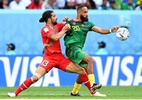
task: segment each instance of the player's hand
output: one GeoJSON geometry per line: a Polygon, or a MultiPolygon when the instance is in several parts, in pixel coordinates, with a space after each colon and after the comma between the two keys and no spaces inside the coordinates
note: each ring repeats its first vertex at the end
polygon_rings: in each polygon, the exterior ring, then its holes
{"type": "Polygon", "coordinates": [[[70,24],[65,24],[65,25],[62,30],[68,31],[70,28],[70,24]]]}
{"type": "Polygon", "coordinates": [[[111,32],[116,32],[119,28],[119,26],[114,26],[113,28],[112,26],[111,32]]]}
{"type": "Polygon", "coordinates": [[[67,22],[69,18],[70,17],[66,16],[63,18],[63,22],[67,22]]]}
{"type": "Polygon", "coordinates": [[[48,48],[49,47],[53,46],[53,43],[48,43],[50,44],[44,44],[44,49],[48,48]]]}

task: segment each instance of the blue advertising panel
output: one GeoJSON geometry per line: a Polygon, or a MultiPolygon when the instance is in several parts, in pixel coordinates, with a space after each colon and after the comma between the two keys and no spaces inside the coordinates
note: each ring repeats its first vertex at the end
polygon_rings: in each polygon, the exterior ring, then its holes
{"type": "MultiPolygon", "coordinates": [[[[106,48],[109,54],[142,54],[142,44],[141,46],[142,41],[141,36],[142,29],[141,25],[142,21],[142,15],[141,11],[120,11],[110,10],[112,11],[107,10],[103,11],[97,10],[89,10],[89,21],[93,22],[96,26],[109,29],[116,25],[129,27],[130,37],[126,40],[128,41],[122,41],[118,40],[115,34],[115,33],[110,34],[106,35],[99,34],[95,32],[90,31],[89,33],[88,31],[87,39],[85,43],[84,50],[89,54],[95,54],[95,51],[97,51],[97,46],[98,46],[97,42],[99,42],[103,40],[107,44],[106,48]]],[[[11,43],[15,43],[16,47],[15,51],[17,55],[38,55],[42,54],[43,48],[40,32],[40,29],[46,24],[44,23],[39,23],[39,18],[40,20],[42,13],[45,11],[41,10],[15,10],[0,10],[0,44],[1,42],[0,49],[0,55],[4,55],[6,52],[6,44],[11,43]]],[[[70,19],[76,17],[76,10],[69,10],[71,11],[65,10],[54,10],[56,14],[58,17],[58,22],[62,22],[62,20],[65,16],[69,16],[70,19]]],[[[65,51],[64,42],[62,37],[61,42],[61,44],[63,52],[65,51]]]]}
{"type": "MultiPolygon", "coordinates": [[[[110,55],[106,56],[92,56],[94,59],[95,60],[94,69],[96,80],[97,83],[100,83],[104,85],[105,86],[135,86],[142,85],[142,56],[138,55],[110,55]]],[[[34,73],[37,67],[42,60],[42,56],[40,55],[31,55],[29,56],[0,56],[0,86],[3,87],[13,87],[18,86],[26,79],[32,76],[34,73]]],[[[69,73],[64,72],[55,68],[43,77],[36,83],[32,86],[73,86],[77,76],[77,74],[69,73]]]]}

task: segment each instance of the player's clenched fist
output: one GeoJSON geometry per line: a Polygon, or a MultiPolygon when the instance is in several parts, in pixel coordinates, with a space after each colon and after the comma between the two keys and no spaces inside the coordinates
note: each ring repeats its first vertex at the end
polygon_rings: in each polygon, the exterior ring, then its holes
{"type": "Polygon", "coordinates": [[[65,24],[65,25],[62,30],[68,31],[70,29],[70,25],[69,24],[65,24]]]}

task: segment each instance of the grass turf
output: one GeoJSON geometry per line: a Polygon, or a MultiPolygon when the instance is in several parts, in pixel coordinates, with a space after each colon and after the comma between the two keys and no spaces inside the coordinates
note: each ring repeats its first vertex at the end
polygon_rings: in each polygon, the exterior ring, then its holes
{"type": "Polygon", "coordinates": [[[22,92],[18,95],[18,97],[11,98],[7,96],[7,92],[11,92],[15,90],[17,88],[13,87],[0,87],[0,100],[3,99],[7,99],[5,100],[11,99],[18,100],[32,100],[39,99],[37,100],[44,99],[49,99],[56,100],[54,99],[63,100],[72,100],[70,99],[76,100],[74,99],[80,100],[84,99],[85,100],[89,99],[106,100],[115,100],[120,99],[120,100],[124,99],[127,100],[131,99],[132,100],[136,100],[140,99],[142,100],[142,87],[140,86],[105,86],[98,90],[99,92],[107,94],[107,97],[91,97],[86,87],[82,86],[80,90],[80,95],[81,93],[82,97],[73,97],[69,95],[72,89],[72,87],[32,87],[22,92]]]}

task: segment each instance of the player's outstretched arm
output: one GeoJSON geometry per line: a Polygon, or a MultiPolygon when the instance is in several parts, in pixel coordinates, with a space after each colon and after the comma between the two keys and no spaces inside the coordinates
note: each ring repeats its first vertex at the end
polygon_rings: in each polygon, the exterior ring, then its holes
{"type": "Polygon", "coordinates": [[[54,41],[56,41],[60,39],[70,28],[70,25],[68,24],[66,24],[59,33],[55,34],[51,34],[50,38],[54,41]]]}
{"type": "Polygon", "coordinates": [[[108,34],[112,32],[116,32],[118,30],[119,26],[115,26],[110,29],[105,29],[95,26],[93,26],[92,29],[92,31],[102,34],[108,34]]]}

